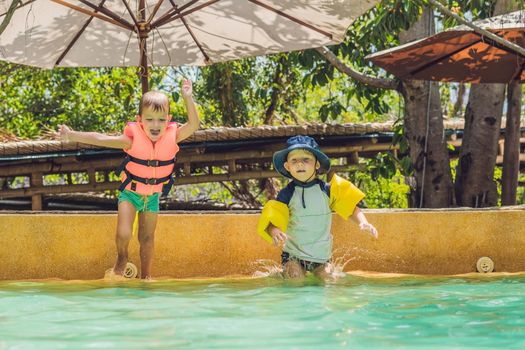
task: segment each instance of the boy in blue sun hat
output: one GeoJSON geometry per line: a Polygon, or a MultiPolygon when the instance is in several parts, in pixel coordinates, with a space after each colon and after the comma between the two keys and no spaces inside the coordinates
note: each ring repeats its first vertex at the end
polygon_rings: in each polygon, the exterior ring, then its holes
{"type": "Polygon", "coordinates": [[[329,184],[319,179],[318,175],[328,172],[330,168],[330,159],[322,152],[314,139],[308,136],[298,135],[287,139],[287,148],[277,152],[273,156],[274,167],[280,174],[292,180],[287,186],[278,193],[277,199],[268,201],[264,207],[257,228],[259,234],[268,242],[277,246],[284,242],[281,258],[285,278],[303,278],[306,272],[311,272],[324,279],[332,277],[333,268],[330,262],[332,251],[332,237],[331,230],[332,210],[345,219],[352,218],[359,226],[361,230],[369,231],[374,238],[379,237],[375,227],[369,223],[364,214],[356,205],[366,196],[360,190],[347,180],[334,174],[329,184]]]}

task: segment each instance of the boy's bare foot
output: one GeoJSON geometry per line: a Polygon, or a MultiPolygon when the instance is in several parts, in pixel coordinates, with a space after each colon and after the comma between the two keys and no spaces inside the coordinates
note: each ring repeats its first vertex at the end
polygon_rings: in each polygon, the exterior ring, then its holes
{"type": "Polygon", "coordinates": [[[105,271],[105,273],[104,280],[115,281],[125,281],[128,279],[123,276],[123,275],[115,273],[114,269],[113,268],[105,271]]]}
{"type": "Polygon", "coordinates": [[[113,270],[116,274],[120,275],[124,275],[128,264],[128,262],[127,258],[121,259],[122,258],[117,258],[117,262],[116,260],[114,267],[113,265],[113,270]]]}

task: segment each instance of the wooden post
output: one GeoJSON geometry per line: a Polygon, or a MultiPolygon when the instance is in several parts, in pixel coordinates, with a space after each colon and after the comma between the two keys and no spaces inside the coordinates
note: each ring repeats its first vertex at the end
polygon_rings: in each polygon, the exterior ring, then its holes
{"type": "MultiPolygon", "coordinates": [[[[42,202],[42,194],[40,193],[36,193],[32,195],[32,210],[35,211],[40,211],[43,209],[42,202]]],[[[31,176],[31,187],[41,187],[43,184],[42,173],[32,173],[31,176]]]]}
{"type": "Polygon", "coordinates": [[[32,196],[32,211],[40,211],[43,209],[42,200],[42,194],[35,194],[33,195],[32,196]]]}
{"type": "Polygon", "coordinates": [[[236,163],[234,159],[228,161],[228,169],[229,173],[236,173],[237,169],[236,168],[236,163]]]}
{"type": "Polygon", "coordinates": [[[184,176],[190,176],[191,174],[191,164],[189,163],[184,163],[183,167],[184,169],[184,176]]]}
{"type": "Polygon", "coordinates": [[[348,165],[349,164],[358,164],[359,162],[359,154],[356,150],[355,152],[351,152],[347,158],[348,165]]]}
{"type": "Polygon", "coordinates": [[[88,175],[88,180],[90,184],[95,184],[96,182],[96,172],[93,168],[89,168],[87,171],[88,175]]]}

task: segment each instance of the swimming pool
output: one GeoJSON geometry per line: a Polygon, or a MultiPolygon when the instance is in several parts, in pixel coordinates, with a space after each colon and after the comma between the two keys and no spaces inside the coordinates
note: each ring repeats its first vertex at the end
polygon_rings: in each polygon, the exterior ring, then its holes
{"type": "Polygon", "coordinates": [[[310,279],[303,282],[293,282],[272,278],[200,280],[169,280],[152,282],[58,281],[0,281],[0,349],[170,349],[174,348],[253,349],[332,349],[336,348],[369,349],[385,348],[394,349],[473,349],[488,348],[523,349],[525,345],[525,275],[493,277],[392,277],[348,276],[331,285],[310,279]]]}

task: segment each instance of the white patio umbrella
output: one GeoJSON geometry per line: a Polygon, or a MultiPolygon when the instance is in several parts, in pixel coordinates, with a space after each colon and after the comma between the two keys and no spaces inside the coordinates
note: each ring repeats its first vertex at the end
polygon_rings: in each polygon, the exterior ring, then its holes
{"type": "MultiPolygon", "coordinates": [[[[23,0],[5,30],[0,36],[0,59],[21,64],[47,68],[60,67],[100,67],[137,66],[141,67],[143,91],[147,90],[147,65],[171,66],[176,65],[203,65],[246,57],[297,50],[340,43],[352,21],[376,4],[378,0],[164,0],[23,0]]],[[[0,0],[0,23],[5,16],[12,0],[0,0]]]]}

